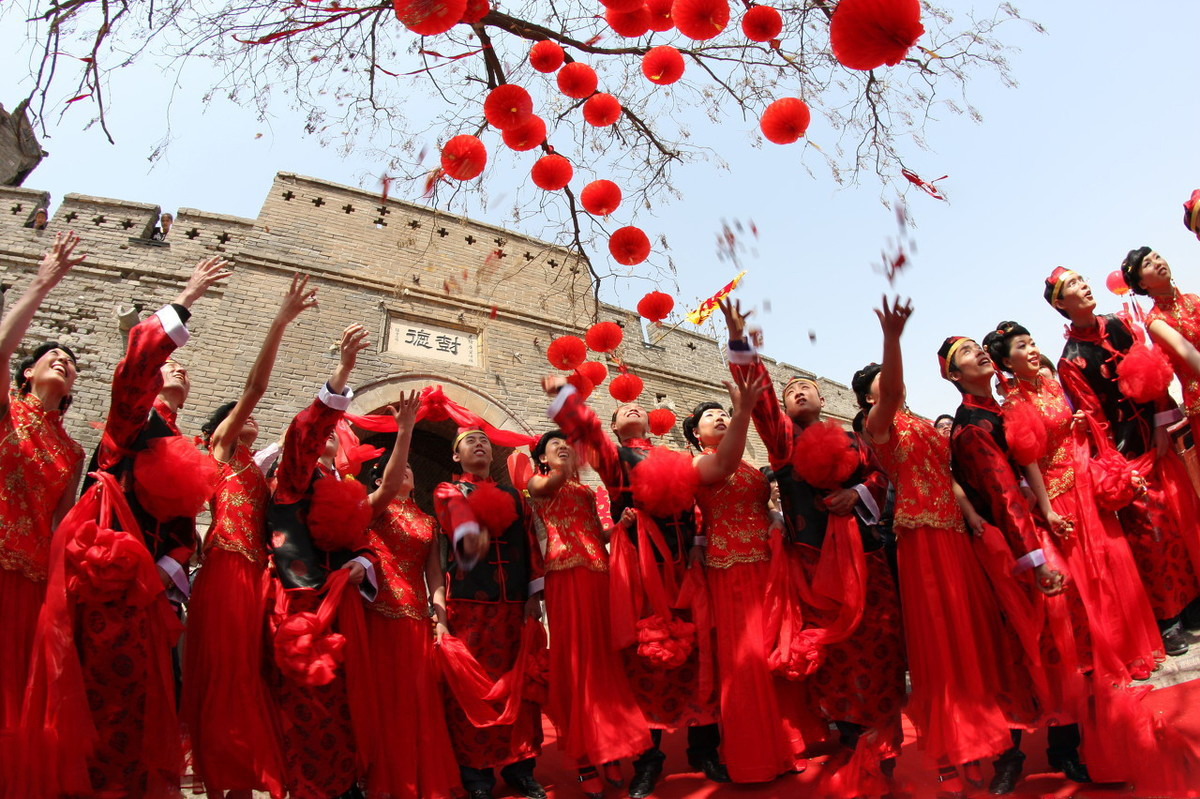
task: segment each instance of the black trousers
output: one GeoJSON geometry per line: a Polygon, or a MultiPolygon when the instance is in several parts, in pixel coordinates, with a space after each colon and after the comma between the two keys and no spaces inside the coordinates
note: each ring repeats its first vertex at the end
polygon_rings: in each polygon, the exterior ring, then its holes
{"type": "MultiPolygon", "coordinates": [[[[1047,729],[1047,752],[1051,757],[1075,754],[1081,743],[1081,735],[1078,723],[1065,725],[1052,726],[1047,729]]],[[[1021,748],[1022,730],[1015,729],[1009,731],[1013,742],[1013,747],[1000,755],[995,762],[1002,762],[1016,758],[1024,758],[1021,748]]]]}
{"type": "MultiPolygon", "coordinates": [[[[720,740],[719,726],[715,723],[707,725],[691,726],[687,728],[688,743],[687,754],[690,759],[706,756],[717,757],[720,740]]],[[[660,765],[665,759],[665,754],[660,750],[663,732],[660,728],[651,730],[652,747],[645,751],[634,760],[634,768],[639,771],[656,764],[660,765]]]]}
{"type": "MultiPolygon", "coordinates": [[[[491,791],[497,782],[494,768],[478,769],[460,765],[459,768],[461,780],[464,788],[468,793],[472,791],[481,789],[491,791]]],[[[510,781],[533,776],[536,758],[530,758],[506,765],[501,770],[501,776],[510,781]]]]}

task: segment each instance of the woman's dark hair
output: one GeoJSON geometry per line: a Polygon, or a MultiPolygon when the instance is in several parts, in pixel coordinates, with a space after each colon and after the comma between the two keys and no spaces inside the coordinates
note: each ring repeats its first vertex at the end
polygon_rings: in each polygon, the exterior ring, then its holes
{"type": "Polygon", "coordinates": [[[1121,269],[1122,278],[1133,293],[1139,295],[1148,295],[1147,291],[1142,287],[1140,274],[1143,261],[1153,250],[1148,245],[1137,249],[1129,251],[1122,264],[1121,269]]]}
{"type": "Polygon", "coordinates": [[[216,430],[232,411],[237,404],[237,401],[229,401],[217,407],[210,415],[208,419],[201,427],[201,435],[206,444],[209,443],[216,430]]]}
{"type": "Polygon", "coordinates": [[[935,427],[944,419],[954,422],[954,416],[947,414],[940,414],[933,423],[935,427]]]}
{"type": "Polygon", "coordinates": [[[388,449],[374,459],[364,463],[360,470],[360,475],[366,475],[369,480],[363,484],[367,487],[368,493],[374,490],[376,481],[382,480],[384,472],[390,459],[391,451],[392,450],[388,449]]]}
{"type": "Polygon", "coordinates": [[[1012,339],[1021,335],[1030,335],[1029,330],[1015,321],[1005,321],[1000,323],[983,338],[982,345],[993,362],[994,366],[1008,374],[1012,374],[1012,369],[1004,365],[1004,359],[1008,358],[1012,339]]]}
{"type": "Polygon", "coordinates": [[[697,435],[697,430],[700,419],[706,411],[716,409],[722,409],[723,407],[720,403],[708,401],[697,404],[693,410],[692,414],[683,421],[682,428],[686,440],[697,450],[701,450],[702,447],[697,435]]]}
{"type": "Polygon", "coordinates": [[[534,466],[540,473],[544,474],[550,471],[549,466],[541,462],[541,457],[545,454],[547,446],[551,440],[556,439],[566,441],[566,436],[561,430],[556,429],[545,432],[539,439],[531,451],[531,455],[534,466]]]}
{"type": "Polygon", "coordinates": [[[876,377],[881,371],[881,365],[873,362],[855,372],[852,378],[851,387],[855,394],[860,409],[865,414],[870,412],[870,404],[867,398],[876,377]]]}
{"type": "MultiPolygon", "coordinates": [[[[77,367],[77,358],[74,352],[68,347],[56,341],[46,341],[35,349],[32,353],[21,360],[17,365],[13,381],[17,386],[18,393],[25,396],[31,389],[30,381],[24,375],[25,370],[34,366],[43,356],[56,349],[65,352],[77,367]]],[[[59,410],[65,413],[72,401],[72,397],[68,395],[63,400],[59,410]]]]}

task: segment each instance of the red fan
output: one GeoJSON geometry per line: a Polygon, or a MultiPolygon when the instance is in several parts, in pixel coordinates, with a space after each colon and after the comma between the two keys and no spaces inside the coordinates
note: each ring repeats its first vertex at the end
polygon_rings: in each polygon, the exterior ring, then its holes
{"type": "Polygon", "coordinates": [[[585,361],[577,367],[577,372],[584,377],[594,385],[599,385],[608,377],[608,370],[606,364],[596,361],[585,361]]]}
{"type": "Polygon", "coordinates": [[[611,28],[622,37],[631,38],[636,38],[645,34],[650,29],[649,18],[649,13],[644,6],[640,5],[630,11],[620,11],[610,8],[606,10],[605,18],[611,28]]]}
{"type": "Polygon", "coordinates": [[[768,42],[778,37],[782,30],[783,22],[781,15],[777,10],[769,6],[753,6],[742,18],[741,27],[746,37],[752,41],[759,42],[768,42]]]}
{"type": "Polygon", "coordinates": [[[480,21],[490,12],[491,8],[488,0],[467,0],[466,8],[460,22],[471,24],[480,21]]]}
{"type": "Polygon", "coordinates": [[[644,318],[654,323],[660,322],[668,316],[673,308],[675,302],[671,296],[662,292],[654,291],[645,295],[637,304],[637,311],[644,318]]]}
{"type": "Polygon", "coordinates": [[[691,510],[694,503],[694,492],[698,485],[698,475],[688,454],[671,450],[665,447],[657,446],[652,449],[648,456],[631,471],[631,487],[637,506],[658,517],[671,516],[691,510]]]}
{"type": "Polygon", "coordinates": [[[555,72],[563,63],[565,54],[561,46],[550,40],[543,40],[534,44],[530,50],[529,61],[532,67],[537,71],[543,73],[555,72]]]}
{"type": "Polygon", "coordinates": [[[771,103],[763,113],[760,123],[761,130],[766,138],[775,144],[791,144],[804,135],[810,123],[811,115],[809,108],[803,101],[797,98],[787,97],[771,103]]]}
{"type": "Polygon", "coordinates": [[[830,38],[834,56],[844,67],[861,70],[871,70],[884,65],[894,65],[900,62],[925,31],[920,21],[920,0],[839,0],[830,23],[830,38]]]}
{"type": "Polygon", "coordinates": [[[579,372],[576,372],[567,377],[567,381],[570,385],[574,386],[579,394],[581,399],[586,400],[590,395],[594,389],[595,383],[579,372]]]}
{"type": "Polygon", "coordinates": [[[595,92],[598,84],[598,79],[594,70],[586,64],[579,62],[572,62],[562,67],[556,77],[558,87],[565,96],[575,99],[585,99],[595,92]]]}
{"type": "Polygon", "coordinates": [[[671,14],[673,0],[647,0],[646,5],[649,17],[649,28],[656,32],[666,32],[675,27],[671,14]]]}
{"type": "Polygon", "coordinates": [[[400,22],[411,31],[420,35],[437,35],[447,32],[462,19],[467,7],[467,0],[393,0],[394,10],[400,22]]]}
{"type": "Polygon", "coordinates": [[[622,110],[620,103],[613,95],[605,93],[597,93],[592,96],[584,103],[583,112],[585,120],[594,127],[606,127],[613,124],[620,117],[622,110]]]}
{"type": "Polygon", "coordinates": [[[479,525],[497,537],[516,521],[518,517],[517,507],[513,497],[492,483],[479,483],[468,497],[468,503],[479,525]]]}
{"type": "Polygon", "coordinates": [[[477,137],[469,135],[460,135],[452,138],[443,146],[441,157],[442,168],[448,176],[458,180],[470,180],[480,175],[486,165],[487,155],[485,146],[477,137]]]}
{"type": "Polygon", "coordinates": [[[673,0],[672,15],[676,28],[686,36],[694,40],[702,41],[710,39],[722,32],[728,23],[730,15],[728,0],[673,0]]]}
{"type": "Polygon", "coordinates": [[[656,436],[662,436],[668,433],[675,425],[677,420],[675,414],[667,408],[657,408],[648,412],[647,416],[650,432],[656,436]]]}
{"type": "Polygon", "coordinates": [[[610,253],[617,262],[623,265],[630,266],[641,263],[648,257],[651,248],[649,239],[641,229],[633,226],[627,226],[618,229],[610,236],[609,243],[610,253]]]}
{"type": "Polygon", "coordinates": [[[350,478],[339,480],[333,477],[326,477],[316,481],[306,519],[312,543],[323,552],[354,551],[363,547],[366,542],[366,531],[372,515],[367,492],[364,486],[356,480],[350,478]]]}
{"type": "Polygon", "coordinates": [[[663,45],[652,48],[644,55],[642,61],[642,71],[644,76],[653,83],[660,85],[669,85],[679,80],[683,75],[685,66],[684,59],[677,49],[668,45],[663,45]]]}
{"type": "Polygon", "coordinates": [[[585,334],[585,341],[590,350],[601,353],[609,353],[616,349],[621,343],[623,339],[623,329],[613,321],[601,321],[592,325],[585,334]]]}
{"type": "Polygon", "coordinates": [[[851,476],[859,463],[859,454],[852,446],[850,437],[842,427],[832,420],[814,422],[799,435],[793,448],[792,464],[796,474],[804,481],[817,488],[830,489],[837,488],[851,476]]]}
{"type": "Polygon", "coordinates": [[[511,149],[518,151],[525,151],[533,149],[543,143],[546,138],[546,129],[545,122],[538,116],[532,115],[525,123],[503,131],[502,136],[505,144],[511,149]]]}
{"type": "Polygon", "coordinates": [[[597,216],[607,216],[617,209],[621,203],[622,195],[620,188],[610,180],[600,179],[587,184],[580,193],[580,201],[584,208],[590,213],[597,216]]]}
{"type": "Polygon", "coordinates": [[[551,365],[558,369],[565,371],[575,370],[587,357],[587,348],[583,341],[576,336],[564,335],[551,342],[547,349],[547,359],[551,365]]]}
{"type": "Polygon", "coordinates": [[[573,169],[569,161],[561,155],[552,154],[541,157],[534,165],[531,171],[532,180],[539,187],[547,191],[555,191],[564,188],[570,181],[573,174],[573,169]]]}
{"type": "Polygon", "coordinates": [[[528,91],[521,87],[511,84],[503,84],[491,90],[485,100],[483,106],[485,117],[492,126],[502,130],[507,130],[522,125],[532,117],[533,103],[528,91]]]}
{"type": "Polygon", "coordinates": [[[618,376],[611,381],[609,387],[610,395],[619,402],[626,403],[635,401],[643,391],[643,381],[635,375],[630,373],[626,373],[618,376]]]}
{"type": "Polygon", "coordinates": [[[180,436],[167,436],[152,439],[147,447],[136,455],[133,471],[135,495],[145,510],[157,520],[166,521],[179,517],[194,517],[201,511],[204,505],[213,495],[217,480],[216,467],[212,459],[197,449],[191,439],[180,436]]]}

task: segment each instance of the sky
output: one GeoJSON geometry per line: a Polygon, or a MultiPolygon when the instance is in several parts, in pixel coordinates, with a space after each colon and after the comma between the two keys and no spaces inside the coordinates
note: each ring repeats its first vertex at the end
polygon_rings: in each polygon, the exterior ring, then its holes
{"type": "MultiPolygon", "coordinates": [[[[1167,257],[1183,290],[1197,292],[1197,241],[1182,226],[1182,203],[1200,183],[1195,142],[1200,116],[1193,89],[1200,2],[1168,0],[1134,6],[1109,0],[1021,4],[1020,9],[1046,32],[1015,23],[1003,30],[1016,89],[985,73],[966,89],[983,121],[943,113],[925,128],[928,151],[910,145],[902,152],[907,165],[925,178],[940,177],[947,203],[911,189],[904,192],[915,250],[892,286],[873,266],[897,231],[896,214],[885,205],[904,186],[885,187],[875,175],[864,174],[856,186],[840,187],[801,145],[752,147],[753,121],[689,119],[692,135],[719,150],[727,170],[706,162],[684,165],[674,175],[680,197],[637,215],[636,224],[670,241],[681,304],[709,294],[727,281],[735,267],[719,258],[715,240],[724,220],[753,221],[758,233],[740,259],[748,274],[737,294],[765,333],[764,353],[847,384],[860,366],[880,358],[881,336],[873,311],[885,291],[911,297],[916,309],[903,338],[909,401],[915,411],[930,416],[956,408],[958,393],[938,376],[935,352],[947,334],[981,337],[1003,319],[1025,323],[1044,350],[1057,359],[1062,347],[1063,320],[1041,300],[1042,280],[1057,265],[1071,266],[1092,281],[1102,311],[1115,310],[1121,301],[1102,287],[1129,249],[1148,244],[1167,257]]],[[[382,169],[376,158],[327,146],[303,134],[303,120],[282,106],[265,119],[230,102],[199,103],[209,76],[194,66],[177,75],[151,63],[125,70],[111,85],[113,146],[82,108],[52,115],[41,144],[50,154],[24,185],[51,192],[53,205],[72,192],[255,217],[276,171],[292,171],[376,191],[382,169]],[[165,138],[170,144],[154,162],[147,158],[165,138]]],[[[0,46],[30,63],[23,27],[11,12],[0,18],[0,46]]],[[[23,69],[0,70],[0,103],[14,105],[29,77],[23,69]]],[[[642,283],[607,289],[602,298],[631,308],[649,287],[642,283]]],[[[820,147],[831,147],[838,136],[818,117],[807,134],[820,147]]],[[[960,12],[995,5],[950,0],[944,4],[960,12]]],[[[540,222],[527,218],[517,231],[541,237],[540,222]]],[[[484,221],[505,223],[498,207],[474,215],[484,221]]],[[[513,180],[515,175],[489,174],[489,180],[513,180]]]]}

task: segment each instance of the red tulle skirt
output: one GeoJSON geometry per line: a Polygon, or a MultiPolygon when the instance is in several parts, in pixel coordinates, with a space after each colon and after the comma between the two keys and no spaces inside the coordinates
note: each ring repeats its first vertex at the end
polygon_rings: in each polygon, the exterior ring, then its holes
{"type": "Polygon", "coordinates": [[[635,699],[620,653],[612,648],[609,637],[610,624],[608,608],[609,586],[607,573],[577,568],[547,572],[545,584],[545,599],[551,642],[549,664],[549,699],[547,711],[559,732],[559,745],[571,759],[582,765],[596,765],[637,755],[651,747],[648,724],[635,699]]]}
{"type": "Polygon", "coordinates": [[[239,554],[213,547],[196,578],[190,602],[185,646],[181,716],[191,740],[195,772],[208,788],[223,791],[257,789],[282,795],[284,767],[274,709],[268,692],[263,669],[267,576],[265,569],[239,554]]]}
{"type": "Polygon", "coordinates": [[[373,762],[367,778],[368,796],[372,799],[437,799],[453,796],[460,780],[446,724],[443,695],[434,659],[431,621],[408,618],[390,618],[368,610],[366,623],[376,678],[373,692],[383,717],[383,739],[376,748],[382,755],[373,762]]]}
{"type": "MultiPolygon", "coordinates": [[[[45,582],[35,582],[19,572],[0,568],[0,613],[2,617],[0,624],[0,748],[5,745],[6,737],[19,722],[38,619],[46,588],[45,582]]],[[[0,751],[0,763],[4,755],[0,751]]]]}
{"type": "Polygon", "coordinates": [[[897,529],[898,543],[899,586],[911,683],[907,711],[916,728],[919,748],[938,763],[956,765],[992,756],[1012,746],[1006,717],[996,698],[1003,681],[997,664],[1007,657],[1001,612],[965,532],[926,527],[897,529]]]}

